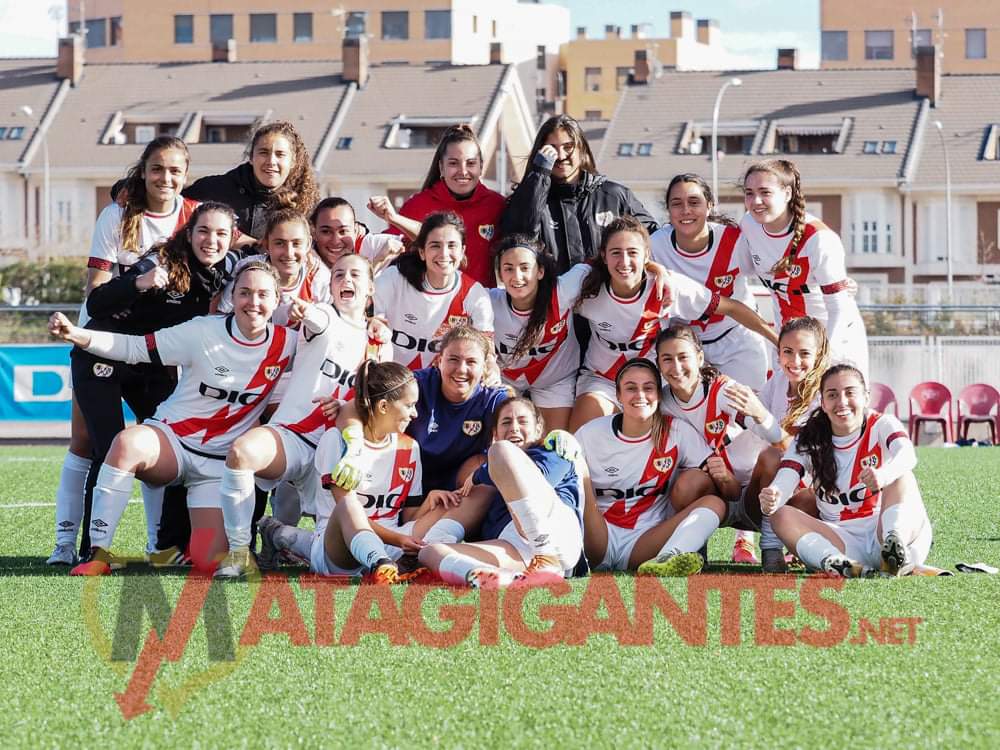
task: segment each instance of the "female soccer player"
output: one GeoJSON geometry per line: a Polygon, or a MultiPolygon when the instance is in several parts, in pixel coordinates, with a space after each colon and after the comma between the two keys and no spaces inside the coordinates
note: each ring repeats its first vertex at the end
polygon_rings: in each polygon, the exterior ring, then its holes
{"type": "Polygon", "coordinates": [[[438,145],[421,191],[411,196],[397,213],[390,199],[384,196],[372,197],[368,208],[390,225],[390,232],[400,232],[412,240],[418,236],[421,224],[431,213],[452,212],[461,217],[467,232],[467,275],[487,288],[496,286],[490,255],[490,244],[497,238],[500,219],[505,207],[505,200],[502,195],[486,187],[481,181],[483,166],[482,150],[476,136],[467,124],[453,125],[445,132],[438,145]]]}
{"type": "MultiPolygon", "coordinates": [[[[160,136],[146,145],[138,161],[129,170],[118,192],[118,200],[105,207],[96,220],[88,264],[88,273],[85,294],[124,272],[155,244],[171,237],[187,222],[197,202],[180,196],[189,168],[189,152],[183,141],[173,136],[160,136]]],[[[73,565],[77,561],[76,544],[78,531],[85,514],[84,494],[92,463],[92,449],[85,420],[74,393],[72,401],[70,445],[63,465],[56,497],[56,546],[47,564],[73,565]]],[[[144,488],[144,494],[150,503],[163,493],[144,488]]],[[[85,326],[89,318],[85,303],[80,314],[80,325],[85,326]]],[[[85,533],[82,548],[85,553],[89,545],[85,533]]]]}
{"type": "Polygon", "coordinates": [[[792,318],[810,315],[825,324],[829,341],[832,361],[848,361],[867,373],[868,349],[864,324],[850,288],[846,272],[844,248],[838,235],[806,211],[799,172],[793,161],[774,159],[751,164],[743,177],[744,197],[747,212],[740,223],[743,241],[740,251],[740,267],[746,274],[755,273],[770,291],[781,325],[792,318]]]}
{"type": "Polygon", "coordinates": [[[317,204],[310,215],[314,247],[321,260],[330,268],[338,258],[346,254],[359,254],[368,260],[376,274],[397,257],[405,248],[397,234],[372,234],[366,226],[357,220],[354,209],[346,199],[339,197],[326,197],[317,204]]]}
{"type": "Polygon", "coordinates": [[[419,554],[420,562],[439,574],[447,582],[477,587],[509,585],[521,574],[550,573],[560,577],[571,574],[580,559],[583,544],[582,525],[583,504],[580,482],[573,461],[543,448],[544,420],[536,406],[528,398],[516,397],[503,402],[494,416],[494,441],[488,452],[487,461],[476,471],[462,491],[465,495],[490,488],[490,495],[498,495],[490,509],[491,526],[483,529],[484,541],[467,544],[434,544],[424,547],[419,554]]]}
{"type": "Polygon", "coordinates": [[[186,196],[200,200],[215,200],[231,205],[237,214],[240,233],[250,236],[243,241],[262,239],[268,212],[283,206],[292,207],[307,216],[319,199],[319,193],[308,152],[300,136],[291,123],[278,121],[265,124],[255,130],[244,155],[245,161],[225,174],[202,177],[184,191],[186,196]]]}
{"type": "Polygon", "coordinates": [[[251,263],[236,271],[233,314],[202,316],[146,336],[134,336],[77,328],[58,312],[50,318],[50,334],[108,359],[134,364],[144,362],[183,367],[177,387],[145,424],[128,427],[116,436],[99,473],[94,492],[94,512],[89,531],[95,548],[91,560],[72,569],[75,575],[102,575],[111,571],[111,542],[131,493],[135,476],[152,485],[182,484],[187,487],[193,537],[189,555],[200,570],[211,570],[218,556],[226,549],[222,514],[219,503],[219,486],[225,457],[234,440],[258,420],[281,373],[293,357],[296,339],[286,328],[272,325],[269,319],[277,303],[277,277],[270,265],[251,263]]]}
{"type": "Polygon", "coordinates": [[[385,320],[392,330],[394,360],[414,370],[425,368],[432,364],[440,350],[442,338],[449,329],[462,324],[469,325],[493,338],[493,315],[488,293],[480,284],[461,270],[465,252],[465,227],[460,217],[453,213],[433,213],[425,219],[415,242],[415,248],[401,255],[395,265],[382,272],[376,280],[374,304],[375,314],[385,320]]]}
{"type": "Polygon", "coordinates": [[[778,341],[775,333],[755,312],[740,302],[711,291],[688,277],[668,271],[669,303],[653,284],[646,284],[646,264],[650,260],[649,237],[644,226],[632,217],[624,216],[612,220],[605,229],[600,252],[583,284],[577,310],[589,322],[591,338],[577,384],[577,396],[570,422],[573,431],[591,419],[613,413],[617,409],[616,392],[616,374],[625,362],[651,353],[660,328],[672,318],[687,320],[711,319],[716,314],[730,317],[772,342],[778,341]]]}
{"type": "Polygon", "coordinates": [[[820,385],[821,403],[795,437],[773,482],[760,493],[761,510],[771,516],[777,536],[811,569],[845,577],[860,577],[881,570],[891,575],[905,575],[927,558],[932,539],[932,530],[913,471],[917,461],[914,448],[897,418],[868,410],[869,395],[863,375],[856,367],[841,364],[833,366],[823,374],[820,385]],[[821,518],[817,519],[785,504],[800,480],[807,478],[815,492],[821,518]]]}
{"type": "MultiPolygon", "coordinates": [[[[745,276],[741,274],[736,253],[740,231],[730,219],[715,213],[715,200],[710,187],[699,175],[687,173],[675,176],[668,185],[665,198],[671,221],[652,234],[650,241],[653,259],[667,268],[702,283],[712,292],[738,300],[751,309],[757,309],[745,276]]],[[[765,342],[746,328],[717,313],[707,320],[689,321],[697,331],[707,359],[723,373],[759,392],[767,378],[769,359],[765,342]]]]}
{"type": "MultiPolygon", "coordinates": [[[[590,421],[575,434],[586,460],[589,478],[585,478],[584,547],[589,562],[596,570],[635,570],[658,553],[681,521],[695,513],[702,525],[704,515],[716,527],[726,515],[726,504],[714,492],[712,481],[701,469],[712,454],[702,437],[688,423],[660,414],[661,376],[655,365],[645,358],[630,359],[616,374],[617,396],[623,412],[590,421]]],[[[701,555],[671,556],[672,562],[661,575],[690,575],[702,569],[701,555]]]]}
{"type": "MultiPolygon", "coordinates": [[[[267,425],[253,428],[236,439],[228,452],[221,482],[221,498],[229,549],[239,553],[233,555],[234,565],[216,570],[216,577],[242,577],[247,571],[239,566],[240,561],[248,560],[254,502],[254,486],[268,492],[283,481],[292,483],[306,511],[313,511],[312,505],[317,489],[314,453],[329,424],[316,400],[320,397],[347,399],[353,395],[356,370],[366,356],[368,345],[366,310],[373,292],[373,279],[370,264],[359,255],[345,255],[334,263],[331,287],[333,306],[294,299],[290,304],[289,317],[299,328],[295,362],[284,397],[267,425]]],[[[273,559],[258,560],[263,568],[272,567],[273,559]]],[[[277,493],[272,499],[272,505],[279,503],[277,493]]]]}

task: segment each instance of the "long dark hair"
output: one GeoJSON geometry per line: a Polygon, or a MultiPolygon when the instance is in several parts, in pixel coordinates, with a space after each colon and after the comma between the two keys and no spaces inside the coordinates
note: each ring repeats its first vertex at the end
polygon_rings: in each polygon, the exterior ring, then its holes
{"type": "Polygon", "coordinates": [[[650,239],[648,231],[644,225],[631,215],[622,215],[615,218],[604,228],[598,254],[591,260],[592,268],[582,282],[580,295],[575,307],[579,307],[585,299],[597,297],[602,287],[611,283],[610,274],[604,257],[604,253],[612,236],[620,232],[631,232],[640,235],[643,245],[646,249],[648,259],[650,252],[650,239]]]}
{"type": "Polygon", "coordinates": [[[263,137],[276,134],[285,137],[293,148],[293,163],[288,176],[282,186],[275,191],[274,197],[283,196],[303,214],[309,214],[319,199],[319,191],[307,148],[293,125],[283,120],[262,125],[255,130],[245,151],[244,158],[250,160],[258,142],[263,137]]]}
{"type": "Polygon", "coordinates": [[[328,209],[335,209],[344,206],[348,207],[351,211],[352,215],[356,222],[356,213],[353,207],[347,199],[337,196],[331,196],[323,199],[316,204],[309,215],[309,224],[315,226],[321,212],[328,209]]]}
{"type": "Polygon", "coordinates": [[[392,402],[402,398],[406,386],[416,379],[409,369],[397,362],[386,362],[380,363],[367,359],[361,363],[356,374],[354,404],[359,417],[365,426],[370,427],[375,417],[375,407],[380,400],[392,402]]]}
{"type": "Polygon", "coordinates": [[[483,161],[482,148],[475,134],[468,124],[458,124],[447,128],[436,149],[429,169],[422,186],[421,190],[427,190],[441,180],[441,173],[440,164],[444,160],[447,147],[453,143],[470,142],[476,145],[481,165],[483,161]]]}
{"type": "Polygon", "coordinates": [[[494,263],[498,279],[503,255],[514,248],[523,248],[530,251],[534,256],[536,263],[544,273],[538,281],[537,294],[527,323],[509,355],[514,360],[524,356],[532,347],[538,343],[546,323],[549,304],[556,286],[558,270],[554,256],[546,251],[542,245],[527,235],[518,234],[504,236],[494,249],[494,263]]]}
{"type": "MultiPolygon", "coordinates": [[[[796,447],[799,452],[808,455],[812,466],[813,488],[834,496],[838,493],[837,484],[837,468],[833,442],[832,427],[828,416],[822,408],[816,408],[798,433],[796,440],[796,447]]],[[[830,377],[846,372],[853,373],[864,388],[868,389],[863,375],[854,365],[838,364],[831,367],[824,372],[820,381],[820,392],[830,377]]]]}
{"type": "Polygon", "coordinates": [[[695,173],[681,173],[673,177],[666,188],[664,200],[669,215],[669,204],[671,191],[677,184],[688,183],[697,185],[707,203],[711,208],[707,217],[706,221],[733,227],[737,226],[736,222],[728,216],[717,212],[717,206],[714,194],[711,188],[704,178],[695,173]]]}
{"type": "Polygon", "coordinates": [[[791,196],[788,204],[791,217],[790,227],[792,234],[791,251],[781,257],[771,269],[771,274],[778,274],[788,269],[791,265],[800,249],[800,244],[805,231],[806,206],[801,184],[800,172],[793,161],[782,159],[770,159],[752,163],[745,172],[742,181],[745,187],[746,180],[751,174],[761,172],[773,175],[782,187],[790,188],[791,196]]]}
{"type": "Polygon", "coordinates": [[[529,166],[534,163],[534,159],[549,137],[557,130],[564,130],[573,142],[575,151],[580,154],[580,170],[594,174],[597,173],[596,163],[591,149],[587,141],[579,122],[568,115],[563,114],[551,117],[540,126],[527,161],[529,166]]]}
{"type": "Polygon", "coordinates": [[[231,207],[224,203],[209,201],[200,204],[196,207],[187,221],[173,236],[151,249],[147,254],[156,256],[161,267],[165,269],[168,275],[168,288],[175,291],[185,294],[190,290],[192,270],[189,264],[193,254],[191,235],[202,215],[211,212],[221,213],[230,219],[231,228],[236,228],[237,216],[231,207]]]}
{"type": "Polygon", "coordinates": [[[796,423],[811,406],[814,399],[821,389],[821,380],[829,364],[829,343],[824,325],[818,320],[808,315],[786,321],[782,326],[779,333],[778,351],[780,356],[782,338],[789,334],[800,331],[806,331],[812,334],[816,342],[816,359],[813,367],[795,388],[795,395],[781,424],[786,433],[793,434],[797,430],[796,423]]]}
{"type": "Polygon", "coordinates": [[[172,135],[161,135],[147,143],[138,161],[130,167],[118,192],[118,200],[123,206],[120,228],[121,247],[125,249],[138,250],[141,243],[141,233],[142,219],[147,207],[147,199],[144,173],[149,159],[158,152],[173,149],[180,151],[185,157],[185,170],[190,166],[190,153],[183,140],[172,135]]]}
{"type": "MultiPolygon", "coordinates": [[[[400,274],[418,291],[423,291],[423,277],[426,271],[426,263],[420,256],[418,250],[424,248],[432,231],[448,226],[454,227],[459,233],[463,247],[465,246],[465,226],[462,218],[455,213],[450,211],[432,213],[423,220],[419,233],[413,243],[408,250],[399,256],[395,262],[400,274]]],[[[463,254],[462,267],[467,262],[463,254]]]]}
{"type": "Polygon", "coordinates": [[[679,321],[671,323],[668,327],[660,331],[656,339],[654,349],[658,359],[660,345],[666,341],[675,340],[681,340],[689,342],[703,357],[703,363],[699,371],[703,387],[707,388],[722,374],[718,367],[709,363],[704,357],[704,350],[699,336],[693,327],[679,321]]]}

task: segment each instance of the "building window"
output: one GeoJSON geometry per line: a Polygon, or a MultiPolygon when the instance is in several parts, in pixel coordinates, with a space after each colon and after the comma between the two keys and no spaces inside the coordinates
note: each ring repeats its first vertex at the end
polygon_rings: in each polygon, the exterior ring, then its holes
{"type": "MultiPolygon", "coordinates": [[[[751,133],[747,134],[725,135],[717,135],[717,143],[718,151],[723,154],[750,154],[752,149],[754,138],[754,134],[751,133]]],[[[701,147],[693,152],[699,154],[703,153],[707,154],[711,154],[711,134],[701,136],[701,147]]]]}
{"type": "Polygon", "coordinates": [[[249,41],[253,43],[272,43],[277,41],[276,26],[276,14],[272,13],[250,13],[250,34],[249,41]]]}
{"type": "Polygon", "coordinates": [[[408,21],[408,11],[383,11],[381,15],[382,29],[381,38],[384,40],[405,40],[409,39],[408,21]]]}
{"type": "Polygon", "coordinates": [[[893,49],[893,31],[889,30],[879,30],[875,31],[865,31],[865,60],[892,60],[894,56],[893,49]]]}
{"type": "Polygon", "coordinates": [[[878,148],[879,144],[878,141],[870,140],[863,142],[863,154],[874,154],[878,153],[878,148]]]}
{"type": "Polygon", "coordinates": [[[230,39],[234,38],[233,25],[233,14],[212,14],[210,17],[210,40],[213,44],[222,43],[227,43],[230,39]]]}
{"type": "Polygon", "coordinates": [[[912,55],[916,57],[916,50],[921,47],[933,46],[933,40],[932,31],[929,29],[918,29],[911,36],[911,45],[912,55]]]}
{"type": "Polygon", "coordinates": [[[652,152],[652,143],[647,142],[643,142],[638,144],[637,151],[637,156],[651,156],[652,152]]]}
{"type": "Polygon", "coordinates": [[[966,59],[986,59],[987,55],[986,40],[986,30],[983,28],[971,28],[965,30],[965,55],[966,59]]]}
{"type": "Polygon", "coordinates": [[[584,119],[589,121],[598,120],[602,120],[602,110],[586,110],[584,115],[584,119]]]}
{"type": "Polygon", "coordinates": [[[451,10],[428,10],[424,14],[425,28],[424,39],[451,39],[451,10]]]}
{"type": "Polygon", "coordinates": [[[477,35],[478,31],[478,16],[473,14],[472,19],[472,33],[477,35]]]}
{"type": "Polygon", "coordinates": [[[491,34],[493,39],[496,39],[497,35],[497,22],[495,19],[491,21],[491,34]]]}
{"type": "Polygon", "coordinates": [[[848,59],[848,31],[823,31],[821,37],[821,59],[825,61],[839,61],[848,59]]]}
{"type": "Polygon", "coordinates": [[[87,19],[86,24],[86,48],[98,48],[107,46],[106,30],[107,26],[107,18],[97,18],[95,19],[87,19]]]}
{"type": "Polygon", "coordinates": [[[18,126],[14,126],[10,127],[0,127],[0,139],[13,140],[19,140],[23,137],[24,127],[18,126]]]}
{"type": "Polygon", "coordinates": [[[621,90],[627,86],[631,77],[633,74],[633,68],[629,67],[616,67],[616,90],[621,90]]]}
{"type": "Polygon", "coordinates": [[[174,15],[174,44],[192,44],[194,41],[193,26],[193,15],[188,14],[174,15]]]}
{"type": "Polygon", "coordinates": [[[878,253],[878,221],[862,221],[862,253],[871,254],[878,253]]]}
{"type": "Polygon", "coordinates": [[[336,143],[335,148],[337,150],[349,150],[351,147],[353,139],[352,137],[339,137],[336,143]]]}
{"type": "Polygon", "coordinates": [[[366,28],[367,12],[363,11],[348,12],[345,24],[345,38],[359,38],[366,33],[366,28]]]}
{"type": "Polygon", "coordinates": [[[630,157],[634,155],[634,143],[618,143],[617,155],[624,157],[630,157]]]}
{"type": "Polygon", "coordinates": [[[109,25],[110,37],[109,44],[112,46],[118,46],[122,41],[122,19],[119,15],[118,17],[111,17],[109,20],[109,25]]]}
{"type": "Polygon", "coordinates": [[[313,41],[313,14],[311,12],[293,13],[293,41],[302,43],[313,41]]]}
{"type": "Polygon", "coordinates": [[[791,154],[813,154],[834,153],[837,137],[833,134],[817,134],[813,135],[795,134],[778,134],[777,152],[791,154]]]}
{"type": "Polygon", "coordinates": [[[888,140],[886,141],[882,141],[881,148],[881,154],[896,154],[897,142],[893,140],[888,140]]]}
{"type": "Polygon", "coordinates": [[[199,142],[206,143],[244,143],[250,138],[252,124],[220,124],[203,121],[199,142]]]}
{"type": "Polygon", "coordinates": [[[587,67],[585,70],[585,80],[584,87],[586,92],[600,92],[601,72],[601,67],[587,67]]]}

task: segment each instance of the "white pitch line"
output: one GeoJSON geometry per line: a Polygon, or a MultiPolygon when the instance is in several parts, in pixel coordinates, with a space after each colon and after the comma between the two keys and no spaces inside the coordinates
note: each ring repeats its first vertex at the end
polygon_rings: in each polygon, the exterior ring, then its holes
{"type": "MultiPolygon", "coordinates": [[[[0,504],[0,510],[9,509],[36,508],[53,507],[57,504],[53,502],[26,502],[22,503],[0,504]]],[[[138,504],[142,503],[142,500],[138,499],[130,500],[128,504],[138,504]]]]}
{"type": "Polygon", "coordinates": [[[49,462],[55,460],[51,457],[29,456],[0,456],[0,462],[49,462]]]}

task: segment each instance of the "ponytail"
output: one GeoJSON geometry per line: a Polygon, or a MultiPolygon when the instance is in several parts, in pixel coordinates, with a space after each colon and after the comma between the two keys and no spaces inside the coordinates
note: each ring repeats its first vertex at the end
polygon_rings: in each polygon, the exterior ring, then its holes
{"type": "Polygon", "coordinates": [[[423,191],[428,190],[441,180],[440,164],[444,160],[447,147],[453,143],[470,142],[476,146],[481,166],[483,162],[482,148],[475,134],[469,125],[464,123],[451,126],[447,129],[439,142],[432,159],[431,165],[421,189],[423,191]]]}
{"type": "Polygon", "coordinates": [[[360,419],[365,427],[370,427],[375,419],[377,403],[382,400],[393,402],[402,398],[406,385],[416,381],[411,371],[401,364],[394,362],[378,363],[366,358],[356,372],[354,404],[360,419]]]}

